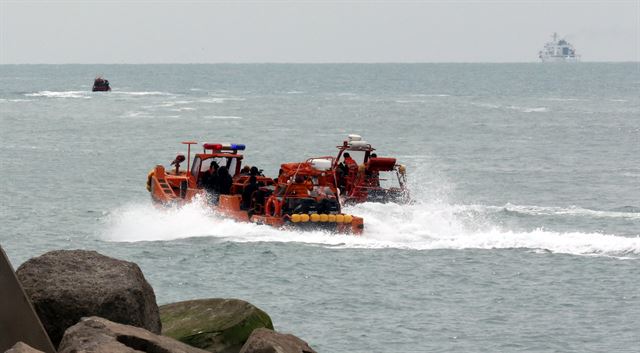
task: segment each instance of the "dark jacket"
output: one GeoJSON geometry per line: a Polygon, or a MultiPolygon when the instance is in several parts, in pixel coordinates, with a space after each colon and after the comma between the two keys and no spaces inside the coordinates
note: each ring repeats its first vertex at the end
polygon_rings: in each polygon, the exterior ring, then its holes
{"type": "Polygon", "coordinates": [[[218,186],[218,190],[217,191],[221,194],[229,194],[232,184],[232,178],[228,172],[226,167],[222,166],[218,171],[217,182],[218,186]]]}
{"type": "Polygon", "coordinates": [[[212,174],[208,172],[203,175],[201,185],[209,192],[218,192],[219,187],[218,182],[218,176],[216,173],[212,174]]]}

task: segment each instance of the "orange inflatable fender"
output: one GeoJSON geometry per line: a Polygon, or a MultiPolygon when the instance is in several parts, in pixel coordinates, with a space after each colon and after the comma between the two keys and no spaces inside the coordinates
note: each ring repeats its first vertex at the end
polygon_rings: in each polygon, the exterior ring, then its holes
{"type": "Polygon", "coordinates": [[[146,187],[149,192],[151,192],[151,187],[152,179],[155,173],[155,170],[151,170],[148,174],[147,182],[146,187]]]}

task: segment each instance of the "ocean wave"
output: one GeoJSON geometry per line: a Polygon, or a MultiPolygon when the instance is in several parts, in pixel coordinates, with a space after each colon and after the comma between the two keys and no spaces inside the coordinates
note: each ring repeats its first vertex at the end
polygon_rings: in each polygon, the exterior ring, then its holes
{"type": "Polygon", "coordinates": [[[123,117],[131,118],[142,117],[150,117],[149,113],[148,112],[140,111],[129,111],[124,114],[123,117]]]}
{"type": "Polygon", "coordinates": [[[527,107],[511,106],[506,107],[509,109],[515,110],[526,113],[539,112],[546,112],[549,110],[545,107],[527,107]]]}
{"type": "Polygon", "coordinates": [[[206,103],[210,103],[219,104],[224,103],[228,101],[243,101],[247,100],[245,98],[233,97],[209,97],[211,98],[202,99],[197,102],[206,103]]]}
{"type": "Polygon", "coordinates": [[[567,207],[517,205],[507,204],[503,206],[485,206],[481,205],[463,206],[467,209],[474,209],[480,212],[484,211],[497,212],[501,212],[506,211],[525,215],[542,216],[578,216],[596,218],[620,218],[640,220],[640,208],[630,206],[626,206],[610,210],[595,210],[583,208],[575,206],[567,207]]]}
{"type": "Polygon", "coordinates": [[[168,110],[178,112],[185,111],[195,111],[196,109],[197,108],[189,107],[181,107],[177,108],[170,109],[168,110]]]}
{"type": "Polygon", "coordinates": [[[26,102],[30,102],[34,100],[32,99],[8,99],[0,98],[0,102],[13,102],[17,103],[26,102]]]}
{"type": "Polygon", "coordinates": [[[156,91],[112,91],[111,94],[129,95],[132,96],[168,96],[173,95],[172,93],[156,91]]]}
{"type": "Polygon", "coordinates": [[[519,111],[525,113],[534,113],[547,112],[549,108],[545,107],[525,107],[513,105],[504,106],[499,104],[489,103],[471,103],[472,105],[484,108],[495,109],[505,109],[519,111]]]}
{"type": "Polygon", "coordinates": [[[37,97],[58,98],[78,98],[89,99],[92,97],[88,95],[92,92],[84,91],[41,91],[33,93],[26,93],[25,96],[30,97],[37,97]]]}
{"type": "Polygon", "coordinates": [[[501,107],[501,105],[494,104],[490,103],[470,103],[473,105],[479,107],[494,109],[502,108],[501,107]]]}
{"type": "Polygon", "coordinates": [[[242,117],[236,116],[218,116],[215,115],[211,116],[207,116],[203,117],[204,119],[221,120],[234,120],[243,119],[242,117]]]}
{"type": "Polygon", "coordinates": [[[460,212],[464,207],[439,204],[419,204],[407,205],[366,203],[346,208],[345,212],[362,216],[365,220],[365,233],[360,236],[336,234],[319,231],[299,231],[278,229],[263,225],[236,222],[218,215],[212,211],[200,200],[180,208],[159,209],[150,205],[129,205],[112,212],[109,217],[103,239],[116,242],[161,241],[201,236],[214,237],[235,242],[294,242],[328,246],[334,248],[354,248],[371,249],[392,248],[412,250],[454,249],[530,249],[534,251],[543,250],[547,252],[581,255],[590,255],[637,258],[640,253],[640,237],[628,237],[611,234],[576,232],[554,232],[540,228],[528,231],[516,231],[493,226],[484,226],[473,229],[462,223],[460,212]]]}
{"type": "Polygon", "coordinates": [[[409,96],[414,97],[449,97],[452,95],[446,94],[412,94],[409,96]]]}
{"type": "Polygon", "coordinates": [[[552,97],[550,98],[544,98],[544,100],[551,101],[587,101],[586,99],[574,98],[568,98],[556,97],[552,97]]]}

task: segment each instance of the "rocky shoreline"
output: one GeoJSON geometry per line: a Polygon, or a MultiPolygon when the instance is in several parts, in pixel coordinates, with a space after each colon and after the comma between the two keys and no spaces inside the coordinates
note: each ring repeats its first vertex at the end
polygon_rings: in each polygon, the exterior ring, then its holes
{"type": "MultiPolygon", "coordinates": [[[[57,250],[28,260],[17,269],[16,274],[57,351],[67,353],[84,352],[88,353],[127,352],[171,353],[175,352],[254,353],[316,353],[307,343],[294,335],[276,332],[268,314],[246,301],[235,299],[207,298],[168,304],[158,307],[153,289],[146,280],[137,264],[105,256],[94,251],[76,250],[57,250]]],[[[4,353],[41,352],[21,342],[17,343],[4,353]]]]}

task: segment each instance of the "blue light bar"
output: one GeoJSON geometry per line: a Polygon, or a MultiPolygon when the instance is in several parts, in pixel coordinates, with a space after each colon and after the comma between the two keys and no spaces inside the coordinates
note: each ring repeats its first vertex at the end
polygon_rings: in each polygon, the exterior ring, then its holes
{"type": "Polygon", "coordinates": [[[246,146],[243,144],[231,144],[231,149],[236,150],[245,150],[246,146]]]}

